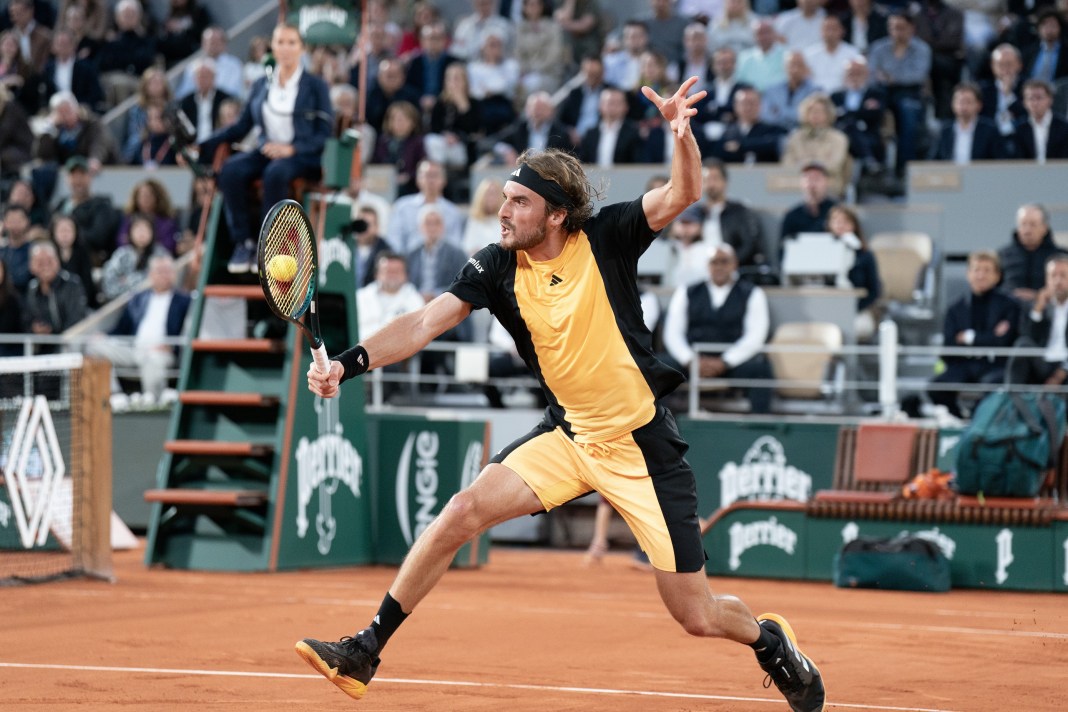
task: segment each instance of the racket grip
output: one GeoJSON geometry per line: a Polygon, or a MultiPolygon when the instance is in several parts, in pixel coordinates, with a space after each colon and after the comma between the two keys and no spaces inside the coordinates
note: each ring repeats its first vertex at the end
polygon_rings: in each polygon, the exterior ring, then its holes
{"type": "Polygon", "coordinates": [[[328,374],[330,370],[330,361],[324,344],[322,344],[317,348],[310,349],[311,351],[314,363],[318,371],[323,374],[328,374]]]}

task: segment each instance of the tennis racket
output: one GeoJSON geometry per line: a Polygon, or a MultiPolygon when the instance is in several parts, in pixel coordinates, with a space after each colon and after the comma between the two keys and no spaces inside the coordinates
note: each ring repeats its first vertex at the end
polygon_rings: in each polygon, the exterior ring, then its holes
{"type": "Polygon", "coordinates": [[[279,202],[270,209],[260,230],[257,252],[260,282],[268,305],[277,316],[300,327],[310,342],[314,364],[321,373],[329,373],[329,360],[321,335],[317,309],[318,284],[316,240],[312,226],[302,206],[294,200],[287,199],[279,202]]]}

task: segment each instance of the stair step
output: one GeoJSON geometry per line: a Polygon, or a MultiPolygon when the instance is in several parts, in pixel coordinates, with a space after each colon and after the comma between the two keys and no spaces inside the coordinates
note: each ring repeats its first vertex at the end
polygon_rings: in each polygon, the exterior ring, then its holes
{"type": "Polygon", "coordinates": [[[241,442],[222,442],[211,440],[172,440],[164,442],[164,450],[172,454],[187,455],[199,455],[229,457],[259,457],[271,454],[274,450],[272,445],[263,443],[241,442]]]}
{"type": "Polygon", "coordinates": [[[284,341],[275,339],[196,339],[190,343],[193,350],[199,352],[281,353],[285,348],[284,341]]]}
{"type": "Polygon", "coordinates": [[[279,404],[279,397],[252,392],[239,392],[198,390],[182,392],[179,396],[180,402],[185,405],[218,406],[271,407],[279,404]]]}
{"type": "Polygon", "coordinates": [[[240,284],[212,284],[204,286],[203,293],[204,297],[214,297],[256,299],[262,300],[265,298],[261,286],[258,284],[238,285],[240,284]]]}
{"type": "Polygon", "coordinates": [[[187,505],[245,507],[259,506],[265,504],[268,498],[266,491],[256,490],[212,490],[190,489],[152,489],[144,492],[144,498],[146,502],[155,502],[174,505],[187,505]]]}

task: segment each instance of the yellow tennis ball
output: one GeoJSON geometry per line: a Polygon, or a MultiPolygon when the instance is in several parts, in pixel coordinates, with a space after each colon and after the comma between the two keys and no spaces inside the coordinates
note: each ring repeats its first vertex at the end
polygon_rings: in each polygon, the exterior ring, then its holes
{"type": "Polygon", "coordinates": [[[271,258],[268,263],[267,267],[269,275],[274,279],[280,282],[289,282],[295,277],[297,270],[297,262],[294,257],[286,254],[280,254],[271,258]]]}

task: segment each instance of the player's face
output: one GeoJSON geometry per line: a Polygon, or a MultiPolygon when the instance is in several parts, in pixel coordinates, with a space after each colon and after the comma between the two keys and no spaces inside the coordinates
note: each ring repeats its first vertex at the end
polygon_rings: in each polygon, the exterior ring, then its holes
{"type": "Polygon", "coordinates": [[[545,211],[545,202],[543,198],[527,187],[508,180],[503,189],[504,201],[498,212],[501,228],[501,247],[508,251],[527,250],[541,244],[545,238],[547,217],[545,211]]]}

